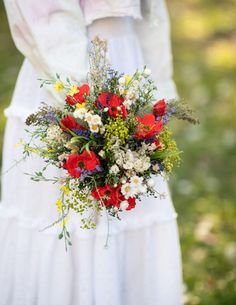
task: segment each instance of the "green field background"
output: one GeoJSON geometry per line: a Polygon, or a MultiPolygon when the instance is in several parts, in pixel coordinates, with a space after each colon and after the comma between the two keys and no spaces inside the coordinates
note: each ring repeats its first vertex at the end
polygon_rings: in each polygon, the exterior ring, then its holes
{"type": "MultiPolygon", "coordinates": [[[[235,128],[236,114],[236,32],[236,1],[204,0],[168,0],[168,5],[171,17],[174,64],[175,71],[174,76],[178,89],[179,95],[196,108],[201,124],[196,127],[174,122],[175,136],[179,144],[180,149],[184,151],[182,163],[171,179],[171,187],[175,206],[178,213],[178,218],[182,250],[185,288],[184,297],[185,304],[192,305],[236,305],[236,163],[235,159],[236,151],[236,137],[235,128]]],[[[17,75],[23,58],[15,48],[10,35],[3,4],[0,4],[0,152],[2,147],[5,121],[3,110],[10,102],[17,75]]]]}

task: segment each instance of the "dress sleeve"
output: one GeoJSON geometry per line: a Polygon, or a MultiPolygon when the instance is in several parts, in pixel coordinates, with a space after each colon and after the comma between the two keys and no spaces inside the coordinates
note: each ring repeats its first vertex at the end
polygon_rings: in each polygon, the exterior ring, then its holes
{"type": "Polygon", "coordinates": [[[62,76],[68,76],[73,79],[81,81],[86,77],[88,67],[87,50],[87,43],[86,30],[78,0],[42,0],[38,1],[30,0],[4,0],[13,39],[17,48],[32,64],[40,77],[47,78],[52,78],[57,73],[62,76]]]}
{"type": "Polygon", "coordinates": [[[143,53],[145,65],[152,70],[152,76],[156,83],[157,87],[157,98],[166,98],[168,99],[177,97],[176,87],[172,78],[173,73],[172,52],[171,48],[170,27],[168,11],[164,0],[145,0],[142,9],[143,19],[140,21],[136,21],[136,34],[139,38],[143,53]]]}

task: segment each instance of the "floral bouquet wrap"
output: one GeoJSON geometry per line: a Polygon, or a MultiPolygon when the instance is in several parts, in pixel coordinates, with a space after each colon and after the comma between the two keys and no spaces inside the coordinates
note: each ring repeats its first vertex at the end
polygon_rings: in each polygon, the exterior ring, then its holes
{"type": "Polygon", "coordinates": [[[28,131],[30,135],[29,143],[23,142],[23,159],[35,153],[45,160],[45,166],[40,171],[30,175],[34,181],[50,181],[59,184],[60,196],[56,202],[58,214],[58,218],[52,225],[60,223],[62,230],[58,238],[64,238],[67,244],[71,245],[70,236],[66,226],[72,210],[80,214],[82,227],[87,229],[96,227],[96,217],[104,208],[107,214],[119,219],[122,212],[129,213],[136,205],[142,194],[154,196],[160,195],[155,188],[153,176],[170,174],[172,167],[180,161],[179,152],[168,125],[169,120],[174,117],[187,120],[193,123],[197,122],[187,104],[174,100],[167,101],[163,100],[155,101],[155,93],[156,87],[150,77],[150,70],[145,67],[141,70],[137,70],[133,75],[122,74],[112,69],[106,57],[107,47],[106,41],[96,38],[92,41],[89,57],[90,66],[86,82],[82,83],[74,82],[68,78],[64,81],[57,74],[55,80],[41,80],[41,86],[49,85],[65,99],[64,108],[58,108],[44,104],[26,119],[26,125],[33,125],[28,131]],[[47,178],[44,173],[49,164],[61,169],[60,177],[47,178]]]}

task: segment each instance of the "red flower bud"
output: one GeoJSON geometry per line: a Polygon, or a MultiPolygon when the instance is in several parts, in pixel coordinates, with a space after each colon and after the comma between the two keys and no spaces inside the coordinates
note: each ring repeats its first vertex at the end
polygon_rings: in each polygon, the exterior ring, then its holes
{"type": "Polygon", "coordinates": [[[166,108],[166,104],[165,99],[163,99],[158,101],[154,104],[153,109],[153,113],[155,116],[159,116],[161,117],[165,114],[166,108]]]}

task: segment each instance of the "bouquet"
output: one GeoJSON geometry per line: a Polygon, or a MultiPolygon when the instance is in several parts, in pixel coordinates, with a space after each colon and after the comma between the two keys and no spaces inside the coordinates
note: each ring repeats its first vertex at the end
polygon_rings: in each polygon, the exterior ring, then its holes
{"type": "Polygon", "coordinates": [[[52,86],[55,91],[62,95],[65,101],[63,107],[55,107],[44,104],[34,113],[27,118],[26,124],[33,126],[28,131],[31,140],[23,143],[23,153],[25,158],[34,153],[38,154],[45,162],[44,168],[34,174],[30,174],[33,181],[49,181],[60,184],[60,196],[56,202],[58,218],[52,225],[60,223],[62,230],[58,238],[64,238],[67,244],[71,245],[70,236],[66,226],[72,210],[81,215],[81,227],[87,229],[96,227],[95,216],[105,209],[107,214],[119,219],[122,212],[127,213],[135,207],[142,194],[154,196],[160,195],[155,188],[153,177],[157,175],[165,175],[171,173],[173,166],[180,161],[179,151],[168,124],[171,118],[177,118],[187,120],[193,123],[197,122],[188,106],[181,102],[174,100],[155,100],[155,92],[156,88],[150,76],[150,71],[146,66],[142,70],[138,70],[132,75],[122,74],[112,69],[106,57],[107,47],[106,41],[96,37],[92,42],[89,57],[90,66],[86,82],[82,83],[73,82],[68,78],[63,82],[57,73],[55,80],[41,80],[41,86],[52,86]],[[61,169],[62,173],[60,177],[46,178],[45,172],[49,164],[61,169]]]}

